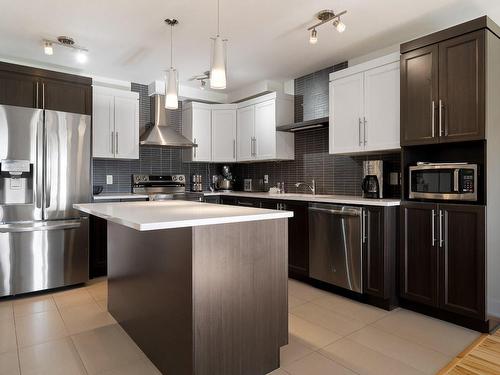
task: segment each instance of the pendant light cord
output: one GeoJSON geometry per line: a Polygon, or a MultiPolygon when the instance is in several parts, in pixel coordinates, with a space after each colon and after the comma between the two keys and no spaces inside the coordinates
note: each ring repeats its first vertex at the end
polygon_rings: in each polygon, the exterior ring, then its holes
{"type": "Polygon", "coordinates": [[[173,25],[171,25],[171,70],[173,67],[173,25]]]}
{"type": "Polygon", "coordinates": [[[220,0],[217,0],[217,35],[219,38],[220,34],[220,0]]]}

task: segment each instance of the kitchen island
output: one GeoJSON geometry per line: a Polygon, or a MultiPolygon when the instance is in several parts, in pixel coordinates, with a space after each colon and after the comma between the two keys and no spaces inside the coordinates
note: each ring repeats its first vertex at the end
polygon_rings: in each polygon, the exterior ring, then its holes
{"type": "Polygon", "coordinates": [[[287,282],[288,218],[294,216],[291,212],[180,201],[136,202],[76,204],[75,209],[108,220],[108,309],[111,314],[159,369],[163,374],[190,375],[263,375],[279,367],[279,348],[288,343],[287,282]]]}

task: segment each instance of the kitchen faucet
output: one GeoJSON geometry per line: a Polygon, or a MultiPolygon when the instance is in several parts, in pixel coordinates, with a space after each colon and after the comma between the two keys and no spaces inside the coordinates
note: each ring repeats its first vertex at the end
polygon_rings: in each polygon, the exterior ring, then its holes
{"type": "Polygon", "coordinates": [[[295,185],[296,188],[298,188],[302,185],[308,187],[311,191],[314,196],[316,194],[316,190],[315,181],[316,180],[312,179],[312,185],[306,184],[308,183],[301,182],[297,182],[295,185]]]}

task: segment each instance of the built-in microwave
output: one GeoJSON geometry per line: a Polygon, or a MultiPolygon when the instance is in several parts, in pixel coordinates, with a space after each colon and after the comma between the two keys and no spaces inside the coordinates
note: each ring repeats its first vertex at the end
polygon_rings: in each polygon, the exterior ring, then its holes
{"type": "Polygon", "coordinates": [[[446,200],[467,201],[478,201],[478,168],[477,164],[460,163],[425,163],[421,162],[409,167],[409,199],[416,199],[446,200]]]}

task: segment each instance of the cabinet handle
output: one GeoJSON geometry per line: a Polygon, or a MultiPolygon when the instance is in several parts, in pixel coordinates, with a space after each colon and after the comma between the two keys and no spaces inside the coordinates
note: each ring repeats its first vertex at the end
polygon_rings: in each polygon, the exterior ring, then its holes
{"type": "Polygon", "coordinates": [[[255,138],[253,136],[251,139],[251,156],[255,156],[256,154],[255,138]]]}
{"type": "Polygon", "coordinates": [[[111,154],[114,154],[114,133],[112,130],[111,135],[111,143],[110,141],[111,145],[110,143],[111,149],[111,154]]]}
{"type": "Polygon", "coordinates": [[[367,230],[366,226],[367,212],[364,208],[363,210],[362,219],[362,243],[366,243],[367,237],[367,230]]]}
{"type": "Polygon", "coordinates": [[[442,248],[444,243],[443,234],[443,217],[444,215],[442,210],[440,210],[439,213],[439,247],[442,248]]]}
{"type": "Polygon", "coordinates": [[[432,134],[432,138],[436,137],[435,136],[435,103],[434,99],[431,103],[431,120],[432,134]]]}
{"type": "Polygon", "coordinates": [[[443,125],[442,123],[443,105],[441,98],[439,101],[439,136],[441,136],[443,135],[442,126],[443,125]]]}
{"type": "Polygon", "coordinates": [[[35,103],[35,107],[38,108],[39,106],[39,82],[36,82],[36,92],[35,103]]]}
{"type": "Polygon", "coordinates": [[[254,156],[257,156],[257,139],[258,138],[254,137],[254,156]]]}
{"type": "Polygon", "coordinates": [[[233,139],[233,159],[236,159],[236,141],[237,140],[233,139]]]}
{"type": "Polygon", "coordinates": [[[45,83],[42,83],[42,108],[45,109],[45,83]]]}
{"type": "Polygon", "coordinates": [[[367,121],[365,117],[363,117],[364,129],[363,136],[364,142],[365,147],[367,143],[366,128],[367,121]]]}
{"type": "MultiPolygon", "coordinates": [[[[197,147],[194,147],[193,150],[194,157],[196,160],[197,154],[197,147]]],[[[195,137],[193,140],[194,145],[195,144],[197,144],[197,140],[195,137]]]]}
{"type": "Polygon", "coordinates": [[[435,244],[435,219],[436,213],[434,209],[432,209],[431,229],[431,243],[433,247],[435,244]]]}
{"type": "Polygon", "coordinates": [[[358,123],[358,143],[360,147],[362,145],[361,136],[361,128],[362,122],[361,118],[358,118],[359,122],[358,123]]]}
{"type": "Polygon", "coordinates": [[[120,153],[119,152],[119,145],[118,132],[115,132],[116,140],[115,144],[116,146],[115,145],[116,150],[116,154],[120,153]]]}

